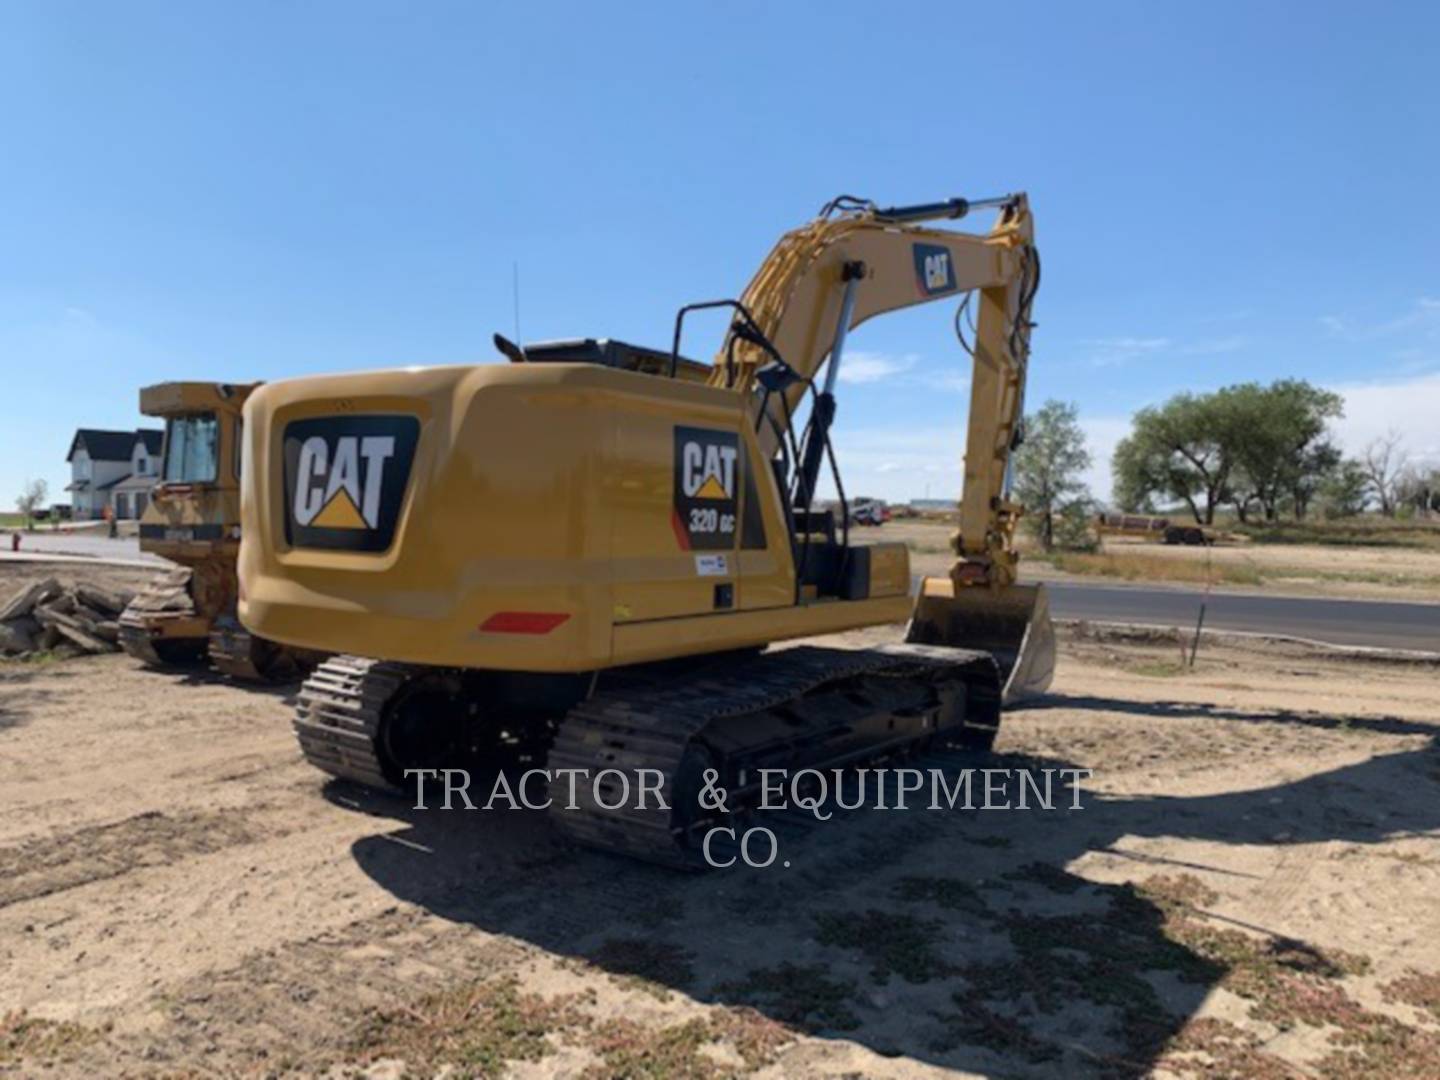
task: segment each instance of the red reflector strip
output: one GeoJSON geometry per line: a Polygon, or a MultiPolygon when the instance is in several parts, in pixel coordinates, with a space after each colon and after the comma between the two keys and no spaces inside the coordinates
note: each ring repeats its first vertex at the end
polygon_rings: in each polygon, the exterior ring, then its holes
{"type": "Polygon", "coordinates": [[[482,632],[528,634],[547,634],[570,618],[569,613],[525,612],[510,611],[495,613],[484,621],[479,628],[482,632]]]}

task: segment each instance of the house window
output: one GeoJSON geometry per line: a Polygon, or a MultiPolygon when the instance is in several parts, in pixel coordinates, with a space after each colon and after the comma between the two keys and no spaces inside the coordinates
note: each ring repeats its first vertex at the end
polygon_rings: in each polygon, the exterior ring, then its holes
{"type": "Polygon", "coordinates": [[[163,464],[165,481],[175,483],[213,482],[216,478],[218,446],[218,422],[214,413],[205,413],[174,417],[168,421],[163,464]]]}

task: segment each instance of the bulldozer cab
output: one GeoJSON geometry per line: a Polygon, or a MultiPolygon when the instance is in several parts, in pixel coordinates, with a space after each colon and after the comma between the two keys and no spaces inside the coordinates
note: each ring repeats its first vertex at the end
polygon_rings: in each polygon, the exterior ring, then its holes
{"type": "Polygon", "coordinates": [[[143,388],[140,395],[141,412],[166,420],[161,473],[140,523],[141,548],[186,564],[209,555],[213,546],[238,543],[241,408],[256,384],[177,382],[143,388]]]}
{"type": "Polygon", "coordinates": [[[201,383],[165,383],[143,389],[140,396],[141,412],[166,420],[161,485],[207,486],[221,488],[239,486],[239,425],[244,402],[256,384],[244,385],[201,383]]]}

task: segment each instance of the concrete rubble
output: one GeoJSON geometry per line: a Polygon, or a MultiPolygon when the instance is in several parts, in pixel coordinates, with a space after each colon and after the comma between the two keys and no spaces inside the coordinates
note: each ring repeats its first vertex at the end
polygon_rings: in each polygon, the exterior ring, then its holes
{"type": "Polygon", "coordinates": [[[119,616],[134,595],[127,591],[115,592],[87,585],[63,586],[56,578],[49,578],[22,588],[0,604],[0,655],[15,657],[38,653],[58,653],[62,655],[96,654],[119,651],[119,616]]]}

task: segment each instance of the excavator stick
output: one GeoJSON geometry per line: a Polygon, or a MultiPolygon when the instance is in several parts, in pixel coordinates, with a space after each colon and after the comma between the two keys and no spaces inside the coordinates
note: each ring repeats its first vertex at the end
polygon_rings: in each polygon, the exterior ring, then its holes
{"type": "Polygon", "coordinates": [[[1003,686],[1002,701],[1007,707],[1041,695],[1051,686],[1056,660],[1056,644],[1046,587],[1012,585],[996,589],[981,585],[956,587],[949,578],[924,578],[906,635],[907,643],[939,645],[986,652],[993,655],[1000,669],[1003,686]]]}

